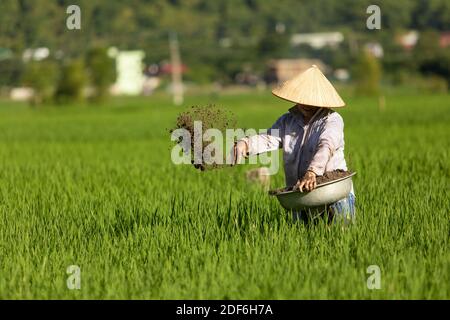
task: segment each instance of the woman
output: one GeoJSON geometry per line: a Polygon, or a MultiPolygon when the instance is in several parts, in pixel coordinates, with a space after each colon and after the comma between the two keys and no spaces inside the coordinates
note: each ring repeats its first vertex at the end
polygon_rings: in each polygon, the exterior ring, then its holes
{"type": "MultiPolygon", "coordinates": [[[[316,177],[320,176],[329,171],[339,170],[348,170],[344,156],[344,125],[342,117],[336,112],[331,109],[346,106],[332,85],[317,67],[313,66],[298,76],[284,83],[272,91],[273,94],[283,99],[296,103],[288,112],[280,117],[266,134],[261,134],[243,138],[236,143],[232,154],[233,164],[239,163],[242,158],[248,156],[283,148],[283,152],[286,186],[294,186],[301,191],[312,191],[316,186],[316,177]]],[[[336,220],[341,219],[346,223],[355,220],[354,204],[355,200],[353,186],[349,196],[328,206],[327,211],[329,218],[336,220]]],[[[305,220],[311,218],[306,211],[294,212],[294,218],[305,220]]]]}

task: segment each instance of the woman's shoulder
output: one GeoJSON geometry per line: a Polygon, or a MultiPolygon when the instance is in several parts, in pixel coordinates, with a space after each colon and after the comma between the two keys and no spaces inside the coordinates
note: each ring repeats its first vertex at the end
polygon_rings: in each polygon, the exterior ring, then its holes
{"type": "Polygon", "coordinates": [[[287,112],[283,114],[277,119],[277,121],[275,122],[280,123],[285,123],[291,121],[293,119],[293,115],[289,112],[287,112]]]}
{"type": "Polygon", "coordinates": [[[337,112],[333,110],[330,109],[326,117],[327,121],[334,122],[336,122],[343,123],[343,119],[341,115],[337,112]]]}
{"type": "Polygon", "coordinates": [[[287,112],[283,114],[279,117],[279,121],[280,120],[284,121],[289,120],[293,118],[293,115],[289,112],[287,112]]]}
{"type": "Polygon", "coordinates": [[[272,124],[271,129],[283,129],[288,125],[289,121],[289,116],[287,113],[282,115],[272,124]]]}

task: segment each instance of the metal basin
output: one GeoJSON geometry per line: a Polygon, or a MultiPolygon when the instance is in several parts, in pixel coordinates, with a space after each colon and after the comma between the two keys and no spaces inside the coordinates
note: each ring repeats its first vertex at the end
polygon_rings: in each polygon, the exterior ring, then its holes
{"type": "Polygon", "coordinates": [[[352,177],[357,173],[354,172],[348,176],[318,185],[315,189],[309,192],[300,192],[299,190],[282,192],[275,195],[282,206],[289,210],[299,210],[301,209],[318,207],[333,203],[348,196],[351,190],[352,184],[352,177]]]}

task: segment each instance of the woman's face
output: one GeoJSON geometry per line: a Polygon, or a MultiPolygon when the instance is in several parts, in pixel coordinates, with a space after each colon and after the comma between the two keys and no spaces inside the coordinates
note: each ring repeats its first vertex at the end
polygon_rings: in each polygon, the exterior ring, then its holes
{"type": "Polygon", "coordinates": [[[299,104],[297,104],[297,107],[302,114],[303,116],[307,117],[311,117],[314,115],[318,108],[314,106],[305,105],[299,104]]]}

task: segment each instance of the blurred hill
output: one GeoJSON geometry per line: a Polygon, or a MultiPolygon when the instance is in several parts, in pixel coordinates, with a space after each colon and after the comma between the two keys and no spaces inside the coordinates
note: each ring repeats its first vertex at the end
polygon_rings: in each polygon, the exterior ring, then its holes
{"type": "MultiPolygon", "coordinates": [[[[182,39],[187,40],[183,47],[184,53],[189,56],[208,53],[208,49],[220,44],[221,39],[229,38],[234,46],[255,46],[259,40],[276,28],[277,24],[283,24],[286,34],[323,31],[339,29],[357,32],[370,33],[365,24],[367,16],[366,9],[374,1],[366,0],[342,0],[338,1],[322,0],[311,1],[301,0],[281,0],[277,1],[255,0],[137,0],[118,1],[96,0],[3,0],[0,3],[0,41],[2,45],[16,50],[37,46],[45,46],[55,49],[64,49],[67,53],[78,54],[83,48],[80,43],[100,42],[118,46],[122,49],[141,47],[146,50],[148,59],[155,60],[165,57],[167,36],[167,31],[177,31],[182,39]],[[65,29],[66,9],[70,4],[78,4],[82,11],[82,31],[77,33],[69,32],[65,29]]],[[[450,3],[446,0],[389,0],[380,2],[383,32],[392,32],[398,29],[428,29],[447,30],[450,25],[450,3]]]]}
{"type": "MultiPolygon", "coordinates": [[[[354,49],[370,41],[380,43],[386,53],[383,62],[385,68],[392,70],[412,68],[405,56],[409,57],[395,41],[398,35],[412,29],[420,31],[431,30],[440,33],[448,30],[450,25],[450,2],[446,0],[392,0],[378,2],[381,9],[381,30],[370,30],[366,29],[367,8],[374,1],[366,0],[315,1],[297,0],[280,0],[276,1],[258,0],[132,0],[123,1],[88,0],[1,0],[0,5],[0,49],[10,50],[14,58],[21,59],[24,49],[41,47],[49,48],[53,55],[65,58],[76,58],[85,55],[91,47],[105,47],[114,46],[121,50],[136,49],[145,51],[145,64],[159,63],[168,59],[168,34],[175,31],[179,37],[182,60],[189,67],[185,78],[190,81],[207,83],[214,79],[225,83],[233,80],[242,69],[261,74],[265,68],[268,59],[285,58],[317,58],[336,68],[351,68],[357,54],[354,49]],[[338,50],[325,49],[321,50],[289,45],[289,41],[295,33],[340,31],[345,37],[338,50]],[[82,14],[82,30],[67,30],[66,25],[66,8],[73,4],[80,5],[82,14]]],[[[21,73],[19,65],[16,70],[10,71],[12,75],[21,73]]]]}

